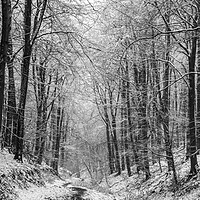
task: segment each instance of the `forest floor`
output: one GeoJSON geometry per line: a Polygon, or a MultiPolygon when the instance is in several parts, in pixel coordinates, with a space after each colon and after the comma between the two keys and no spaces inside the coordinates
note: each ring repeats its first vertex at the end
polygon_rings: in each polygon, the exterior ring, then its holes
{"type": "Polygon", "coordinates": [[[81,186],[81,179],[69,176],[69,178],[65,180],[55,174],[51,168],[46,165],[41,166],[33,165],[26,163],[26,159],[22,164],[14,160],[12,155],[5,151],[0,151],[0,200],[77,200],[112,200],[114,199],[112,195],[103,193],[81,186]]]}
{"type": "MultiPolygon", "coordinates": [[[[184,157],[185,153],[183,149],[180,149],[175,152],[176,167],[179,184],[175,187],[172,181],[172,174],[167,172],[167,166],[165,162],[161,160],[162,168],[162,172],[158,164],[151,165],[151,178],[145,182],[144,178],[144,174],[140,174],[134,173],[130,178],[125,171],[120,176],[112,175],[104,178],[101,183],[95,185],[95,186],[81,179],[70,176],[65,173],[65,177],[59,177],[54,173],[50,167],[44,165],[42,166],[31,165],[25,162],[23,163],[19,163],[13,160],[13,156],[5,151],[0,151],[0,199],[5,200],[73,200],[77,199],[82,200],[138,200],[142,199],[151,200],[170,200],[174,199],[181,200],[200,200],[200,174],[188,181],[189,167],[189,159],[187,162],[184,157]]],[[[132,169],[133,172],[137,170],[132,169]]]]}
{"type": "MultiPolygon", "coordinates": [[[[185,150],[180,148],[174,152],[174,157],[176,168],[178,180],[178,185],[176,185],[172,182],[173,178],[172,179],[172,174],[168,172],[167,168],[167,164],[164,160],[160,162],[162,166],[162,172],[158,164],[158,163],[150,166],[151,176],[149,180],[145,181],[145,176],[141,172],[139,175],[135,173],[130,177],[128,177],[126,172],[123,172],[121,176],[117,176],[113,175],[108,177],[106,181],[104,180],[101,184],[102,187],[109,187],[110,193],[114,195],[117,200],[138,200],[142,199],[149,200],[194,200],[200,200],[200,174],[193,178],[189,180],[188,176],[190,168],[190,161],[185,159],[185,150]]],[[[200,155],[198,155],[198,162],[200,166],[200,155]]],[[[132,169],[133,172],[137,170],[136,169],[132,169]]]]}

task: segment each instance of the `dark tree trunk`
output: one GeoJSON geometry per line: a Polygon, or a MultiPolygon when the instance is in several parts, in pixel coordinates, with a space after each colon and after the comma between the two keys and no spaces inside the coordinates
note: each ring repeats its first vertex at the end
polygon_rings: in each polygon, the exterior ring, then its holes
{"type": "MultiPolygon", "coordinates": [[[[199,33],[200,35],[200,30],[197,31],[198,35],[197,44],[198,45],[197,54],[197,70],[196,68],[197,74],[197,99],[196,97],[197,101],[197,108],[196,113],[197,111],[196,118],[196,132],[197,142],[196,140],[197,144],[197,149],[200,150],[200,38],[199,33]]],[[[200,2],[198,1],[196,1],[198,12],[198,20],[197,24],[199,27],[200,23],[200,2]]]]}
{"type": "MultiPolygon", "coordinates": [[[[58,173],[59,159],[60,145],[61,137],[61,133],[63,121],[64,115],[64,108],[62,109],[60,104],[61,100],[60,98],[59,101],[59,105],[57,109],[57,110],[57,114],[52,111],[52,122],[56,124],[53,125],[53,130],[51,130],[55,132],[53,132],[52,151],[52,161],[51,165],[54,170],[58,173]],[[56,116],[54,115],[56,114],[56,116]]],[[[54,111],[55,112],[56,112],[56,110],[54,111]]]]}
{"type": "MultiPolygon", "coordinates": [[[[14,77],[13,62],[13,47],[12,42],[11,29],[9,33],[8,44],[7,60],[8,74],[8,84],[9,82],[8,91],[8,103],[6,124],[5,139],[4,147],[11,149],[13,146],[12,151],[15,152],[16,142],[16,131],[17,125],[16,106],[15,85],[14,77]]],[[[11,3],[9,3],[9,18],[11,24],[12,18],[11,3]]]]}
{"type": "Polygon", "coordinates": [[[140,83],[142,87],[141,91],[141,95],[140,104],[139,110],[141,118],[139,119],[140,121],[141,135],[140,135],[142,143],[142,158],[144,166],[143,166],[146,176],[146,180],[150,178],[150,172],[148,156],[148,135],[147,137],[148,129],[146,112],[147,104],[147,92],[146,67],[144,63],[143,65],[140,74],[140,83]]]}
{"type": "Polygon", "coordinates": [[[46,80],[46,70],[45,61],[42,61],[41,59],[39,66],[36,63],[36,54],[33,60],[34,65],[33,66],[33,73],[34,87],[36,99],[37,107],[37,117],[36,132],[35,147],[35,151],[34,153],[37,158],[38,165],[39,164],[41,164],[45,147],[46,136],[47,122],[47,96],[45,88],[46,80]]]}
{"type": "Polygon", "coordinates": [[[124,112],[124,134],[125,152],[126,164],[128,175],[129,176],[131,176],[130,162],[129,153],[129,141],[131,121],[130,105],[130,101],[128,101],[129,97],[130,90],[129,75],[129,71],[128,62],[126,58],[125,61],[125,66],[124,73],[124,77],[122,81],[122,92],[123,96],[124,112]]]}
{"type": "Polygon", "coordinates": [[[43,106],[42,121],[42,127],[40,141],[40,146],[38,158],[38,163],[41,164],[43,159],[45,148],[46,141],[47,137],[47,119],[48,121],[47,116],[47,99],[44,99],[43,106]]]}
{"type": "Polygon", "coordinates": [[[22,65],[21,74],[21,82],[20,97],[18,109],[18,119],[17,138],[17,146],[15,156],[14,158],[18,160],[22,161],[23,143],[24,132],[25,124],[24,126],[25,109],[27,93],[28,88],[29,68],[30,64],[31,48],[31,39],[30,41],[31,33],[31,18],[32,0],[25,0],[25,4],[24,23],[24,27],[25,43],[24,48],[22,65]]]}
{"type": "Polygon", "coordinates": [[[65,152],[66,154],[65,149],[64,147],[61,147],[60,152],[60,167],[62,167],[63,169],[65,162],[65,152]]]}
{"type": "MultiPolygon", "coordinates": [[[[125,150],[124,145],[125,147],[124,142],[124,104],[125,103],[121,102],[121,131],[120,129],[121,133],[121,139],[120,143],[121,153],[121,166],[122,170],[125,170],[125,160],[124,153],[125,155],[125,150]]],[[[123,92],[121,92],[121,96],[123,96],[123,94],[122,94],[123,92]]],[[[123,100],[123,97],[122,98],[123,100]]]]}
{"type": "Polygon", "coordinates": [[[115,163],[118,176],[119,175],[121,174],[120,160],[119,151],[118,144],[117,133],[116,118],[116,112],[114,112],[113,103],[113,97],[111,89],[109,88],[109,89],[108,93],[109,91],[110,108],[111,115],[112,121],[111,119],[112,132],[112,136],[113,144],[115,151],[115,163]]]}
{"type": "Polygon", "coordinates": [[[39,69],[40,71],[40,67],[36,65],[36,55],[34,55],[32,61],[33,59],[33,65],[32,69],[33,75],[33,83],[35,92],[37,108],[37,116],[36,125],[35,148],[34,154],[37,158],[39,154],[40,144],[40,140],[42,125],[42,106],[41,91],[40,82],[41,84],[39,69]]]}
{"type": "Polygon", "coordinates": [[[116,169],[118,173],[119,176],[121,174],[120,159],[119,154],[118,143],[117,136],[116,127],[117,129],[116,124],[116,120],[114,116],[112,116],[112,124],[113,138],[112,137],[113,141],[113,145],[115,150],[115,155],[116,153],[115,157],[116,163],[115,161],[116,165],[116,169]]]}
{"type": "MultiPolygon", "coordinates": [[[[15,85],[14,76],[13,57],[12,59],[13,50],[11,34],[9,35],[8,52],[7,62],[8,70],[8,80],[9,84],[8,89],[8,100],[7,119],[6,126],[5,145],[3,146],[10,148],[12,147],[13,152],[15,152],[16,146],[16,139],[17,123],[17,119],[16,102],[15,85]]],[[[10,7],[10,11],[11,13],[11,9],[10,7]]]]}
{"type": "MultiPolygon", "coordinates": [[[[176,116],[177,118],[179,117],[178,114],[179,113],[178,106],[178,90],[177,83],[175,83],[175,87],[174,91],[175,89],[174,93],[175,92],[174,96],[175,95],[174,99],[175,103],[174,101],[175,106],[174,104],[176,116]]],[[[179,121],[178,123],[176,118],[175,124],[175,128],[176,142],[176,147],[179,148],[180,144],[180,135],[178,129],[179,131],[179,121]]],[[[174,70],[174,80],[176,80],[176,73],[174,70]]]]}
{"type": "Polygon", "coordinates": [[[57,133],[56,124],[56,113],[57,109],[55,103],[52,109],[51,116],[51,133],[52,149],[52,157],[51,166],[55,171],[56,169],[55,155],[56,149],[56,137],[57,133]]]}
{"type": "MultiPolygon", "coordinates": [[[[195,123],[195,73],[195,65],[196,51],[196,47],[197,39],[196,35],[193,35],[192,42],[192,48],[191,53],[189,57],[189,87],[190,85],[188,95],[189,98],[188,101],[188,106],[189,124],[189,147],[189,153],[191,165],[190,172],[190,176],[193,176],[197,174],[197,172],[196,168],[198,164],[197,165],[196,144],[195,123]]],[[[195,32],[194,34],[196,34],[195,32]]]]}
{"type": "Polygon", "coordinates": [[[32,32],[31,26],[32,3],[32,0],[25,0],[24,22],[24,38],[25,42],[24,47],[21,74],[21,82],[20,97],[18,109],[18,118],[17,139],[17,146],[15,155],[15,159],[21,160],[22,162],[23,143],[24,131],[24,123],[25,109],[28,86],[29,72],[30,63],[30,59],[32,51],[33,46],[40,29],[43,19],[46,8],[47,2],[47,0],[45,0],[36,6],[38,6],[37,11],[35,15],[34,22],[33,31],[32,32]]]}
{"type": "Polygon", "coordinates": [[[56,139],[55,147],[54,162],[53,169],[57,172],[58,172],[59,156],[60,143],[61,133],[62,121],[64,108],[63,111],[60,106],[60,104],[57,110],[57,124],[56,139]]]}
{"type": "Polygon", "coordinates": [[[127,134],[127,129],[126,131],[127,126],[126,115],[126,93],[124,72],[123,67],[121,70],[121,79],[122,79],[120,83],[121,85],[121,125],[120,129],[121,133],[121,140],[120,144],[121,148],[121,169],[124,170],[125,170],[125,159],[126,155],[125,142],[126,139],[125,138],[127,134]]]}
{"type": "Polygon", "coordinates": [[[5,79],[5,68],[7,59],[8,43],[11,27],[11,11],[10,13],[11,1],[9,0],[1,0],[2,6],[2,33],[1,37],[0,54],[0,131],[1,133],[2,121],[3,109],[4,101],[4,97],[5,79]]]}

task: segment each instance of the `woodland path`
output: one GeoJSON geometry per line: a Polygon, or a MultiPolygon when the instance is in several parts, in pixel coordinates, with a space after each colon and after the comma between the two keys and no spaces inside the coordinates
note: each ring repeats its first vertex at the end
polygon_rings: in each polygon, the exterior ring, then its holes
{"type": "Polygon", "coordinates": [[[27,189],[19,190],[18,194],[19,198],[16,200],[49,200],[114,200],[115,198],[111,195],[101,193],[94,190],[89,189],[85,187],[78,186],[74,186],[67,182],[59,180],[55,180],[54,183],[48,184],[44,187],[33,186],[33,187],[27,189]]]}

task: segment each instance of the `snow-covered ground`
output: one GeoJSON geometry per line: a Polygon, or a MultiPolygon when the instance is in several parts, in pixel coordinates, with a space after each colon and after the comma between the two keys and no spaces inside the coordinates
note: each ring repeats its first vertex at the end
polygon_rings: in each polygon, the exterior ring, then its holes
{"type": "MultiPolygon", "coordinates": [[[[190,168],[190,161],[185,159],[185,150],[181,148],[175,151],[174,157],[179,184],[176,188],[172,181],[172,174],[167,171],[167,165],[163,158],[161,162],[162,168],[162,173],[158,164],[158,163],[150,166],[151,174],[151,178],[145,182],[143,173],[139,174],[135,173],[130,177],[127,176],[127,172],[124,171],[121,176],[110,175],[112,176],[107,177],[107,180],[104,180],[101,184],[102,187],[108,187],[110,192],[114,195],[117,200],[138,200],[142,199],[151,200],[176,200],[174,199],[181,200],[200,200],[200,174],[192,180],[188,181],[188,176],[190,168]]],[[[200,155],[198,155],[198,162],[200,165],[200,155]]],[[[137,172],[133,167],[132,170],[134,172],[137,172]]]]}
{"type": "MultiPolygon", "coordinates": [[[[125,170],[120,176],[115,176],[115,174],[108,176],[98,185],[93,186],[88,184],[81,179],[69,176],[66,176],[65,179],[61,179],[54,174],[48,166],[34,166],[27,163],[19,163],[14,160],[12,155],[5,151],[0,151],[0,175],[1,179],[0,186],[0,200],[68,200],[73,199],[78,196],[80,200],[82,199],[89,200],[137,200],[141,199],[158,200],[170,200],[174,199],[181,200],[200,200],[200,178],[199,174],[194,180],[187,181],[189,170],[189,161],[186,161],[184,155],[184,150],[178,149],[175,154],[176,167],[179,184],[175,190],[172,180],[172,174],[168,173],[166,163],[165,161],[161,161],[162,171],[160,171],[159,165],[155,164],[151,166],[151,178],[147,181],[144,180],[144,175],[135,173],[129,178],[125,170]]],[[[134,167],[131,171],[135,172],[134,167]]]]}
{"type": "Polygon", "coordinates": [[[31,187],[28,189],[18,190],[17,194],[19,195],[17,199],[15,200],[47,200],[45,199],[54,200],[69,200],[74,199],[74,196],[77,196],[77,189],[79,190],[83,190],[84,192],[84,194],[80,196],[80,200],[82,199],[93,200],[114,200],[113,196],[111,195],[106,195],[98,192],[94,190],[91,190],[87,188],[81,187],[75,187],[70,184],[66,186],[65,187],[65,182],[61,181],[56,181],[52,184],[47,184],[46,187],[39,187],[35,186],[31,187]]]}
{"type": "Polygon", "coordinates": [[[114,200],[113,195],[106,194],[81,186],[83,185],[82,180],[77,178],[68,176],[68,178],[64,180],[61,179],[52,172],[51,168],[45,165],[41,166],[36,166],[28,164],[24,159],[24,163],[20,163],[14,160],[12,155],[5,151],[0,151],[0,178],[0,200],[62,200],[68,200],[75,199],[75,197],[80,197],[76,199],[99,200],[114,200]]]}
{"type": "Polygon", "coordinates": [[[72,194],[70,190],[65,188],[54,185],[45,187],[32,186],[32,187],[28,189],[24,189],[20,190],[17,191],[18,197],[16,200],[36,200],[53,199],[66,199],[72,197],[73,194],[72,194]]]}

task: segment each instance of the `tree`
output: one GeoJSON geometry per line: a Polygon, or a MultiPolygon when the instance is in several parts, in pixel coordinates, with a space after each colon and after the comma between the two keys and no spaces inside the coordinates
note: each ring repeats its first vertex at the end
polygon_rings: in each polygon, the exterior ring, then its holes
{"type": "Polygon", "coordinates": [[[51,76],[49,76],[49,81],[47,87],[46,84],[47,72],[46,74],[48,62],[47,64],[47,59],[49,55],[48,54],[46,58],[40,58],[39,64],[38,65],[36,58],[36,54],[33,59],[33,66],[32,73],[33,71],[34,90],[36,98],[37,110],[37,122],[35,146],[35,151],[34,153],[37,158],[37,161],[40,165],[42,163],[44,151],[45,149],[45,142],[47,135],[47,123],[48,119],[46,118],[50,115],[51,109],[48,115],[47,111],[47,106],[48,108],[47,102],[49,95],[50,88],[51,76]]]}
{"type": "Polygon", "coordinates": [[[196,30],[193,34],[192,39],[192,47],[190,55],[188,56],[189,68],[189,87],[188,98],[189,98],[188,102],[188,106],[189,124],[189,147],[189,153],[191,165],[190,172],[190,176],[193,176],[197,174],[197,170],[196,169],[198,164],[197,164],[196,145],[196,135],[195,126],[196,128],[195,121],[195,97],[196,99],[195,90],[195,67],[196,49],[197,41],[196,30]]]}
{"type": "Polygon", "coordinates": [[[114,173],[115,169],[114,164],[114,160],[113,156],[114,154],[112,146],[113,145],[112,143],[111,126],[108,111],[107,93],[107,89],[105,87],[105,90],[99,86],[98,82],[94,81],[94,88],[95,102],[96,104],[100,115],[105,124],[106,134],[107,143],[108,157],[109,166],[110,174],[114,173]],[[101,114],[102,110],[101,112],[101,104],[103,107],[103,114],[101,114]],[[99,98],[99,102],[98,100],[99,98]]]}
{"type": "Polygon", "coordinates": [[[11,28],[11,15],[10,11],[11,5],[11,1],[9,0],[3,0],[1,1],[2,7],[2,33],[1,37],[0,54],[0,130],[1,132],[2,124],[2,113],[4,101],[4,97],[5,79],[5,68],[7,60],[7,56],[8,46],[9,36],[11,28]]]}
{"type": "Polygon", "coordinates": [[[24,130],[24,123],[25,109],[26,101],[28,86],[29,72],[31,55],[32,51],[32,48],[34,44],[42,23],[45,11],[46,10],[47,0],[42,1],[38,2],[36,15],[35,16],[34,21],[33,32],[31,32],[32,28],[31,24],[32,18],[31,20],[32,10],[32,0],[25,0],[24,23],[24,40],[23,57],[22,62],[21,77],[21,81],[20,96],[18,110],[17,112],[18,116],[17,139],[17,144],[16,148],[15,159],[22,161],[23,144],[24,130]]]}
{"type": "Polygon", "coordinates": [[[129,155],[129,146],[130,134],[131,134],[130,132],[132,124],[131,123],[131,117],[130,102],[129,95],[130,91],[129,82],[129,69],[127,58],[125,57],[124,59],[125,65],[121,70],[121,101],[122,107],[121,111],[122,131],[122,141],[124,149],[124,152],[121,154],[125,157],[127,172],[128,172],[128,176],[131,176],[130,160],[129,155]],[[124,156],[123,153],[125,154],[124,156]]]}
{"type": "MultiPolygon", "coordinates": [[[[200,147],[200,73],[199,75],[200,71],[200,38],[198,35],[197,38],[198,36],[197,41],[197,69],[196,68],[197,74],[197,108],[196,125],[197,142],[197,148],[199,151],[200,147]]],[[[197,26],[199,26],[200,24],[200,4],[198,0],[197,3],[197,18],[198,16],[197,22],[197,26]]],[[[199,30],[198,29],[197,34],[199,34],[199,30]]]]}
{"type": "Polygon", "coordinates": [[[52,154],[52,161],[51,165],[53,169],[57,172],[58,172],[59,157],[60,147],[61,131],[63,123],[64,114],[64,110],[65,109],[61,108],[61,100],[59,97],[59,102],[58,104],[56,116],[57,116],[56,121],[56,131],[55,129],[53,133],[53,137],[52,154]]]}
{"type": "MultiPolygon", "coordinates": [[[[4,147],[6,147],[11,148],[13,152],[15,152],[16,146],[16,140],[17,122],[17,111],[16,98],[16,94],[15,90],[16,90],[15,86],[14,71],[14,66],[13,59],[14,61],[13,55],[13,51],[12,36],[10,32],[9,36],[8,51],[7,63],[8,71],[8,83],[9,81],[8,90],[8,97],[7,103],[8,101],[7,110],[7,114],[6,119],[7,117],[5,136],[4,143],[4,147]]],[[[11,9],[10,7],[10,11],[11,13],[11,9]]]]}
{"type": "MultiPolygon", "coordinates": [[[[172,150],[172,141],[170,137],[169,128],[169,111],[170,107],[169,85],[169,81],[170,63],[169,65],[170,59],[170,46],[171,42],[170,39],[171,37],[169,33],[167,34],[166,35],[166,48],[165,61],[166,59],[164,70],[163,96],[162,99],[162,114],[163,112],[162,122],[164,130],[164,134],[166,153],[168,164],[168,169],[169,171],[173,171],[173,175],[175,183],[176,185],[177,183],[177,177],[175,168],[173,155],[172,150]]],[[[168,32],[171,30],[170,27],[170,4],[169,2],[165,3],[167,4],[166,7],[167,11],[164,17],[164,19],[166,22],[166,32],[168,32]]]]}

